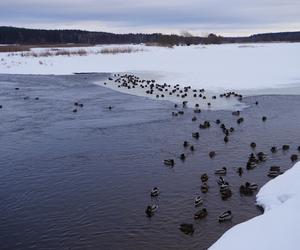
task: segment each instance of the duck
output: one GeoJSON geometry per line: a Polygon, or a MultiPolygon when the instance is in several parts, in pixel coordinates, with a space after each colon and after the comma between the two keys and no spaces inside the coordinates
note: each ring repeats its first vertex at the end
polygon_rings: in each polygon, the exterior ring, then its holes
{"type": "Polygon", "coordinates": [[[158,209],[158,205],[148,205],[145,211],[145,212],[148,217],[152,217],[157,210],[158,209]]]}
{"type": "Polygon", "coordinates": [[[76,113],[77,111],[77,109],[73,109],[73,111],[71,112],[76,113]]]}
{"type": "Polygon", "coordinates": [[[300,151],[300,146],[298,146],[297,150],[300,151]]]}
{"type": "Polygon", "coordinates": [[[276,146],[272,146],[270,150],[272,153],[276,153],[277,151],[277,147],[276,146]]]}
{"type": "Polygon", "coordinates": [[[189,142],[188,141],[184,141],[183,146],[184,148],[185,146],[185,148],[189,146],[189,142]]]}
{"type": "Polygon", "coordinates": [[[206,182],[202,184],[201,187],[201,192],[203,193],[207,193],[209,188],[208,184],[206,182]]]}
{"type": "Polygon", "coordinates": [[[194,204],[195,206],[199,206],[199,205],[203,204],[203,200],[201,196],[197,196],[194,200],[194,204]]]}
{"type": "Polygon", "coordinates": [[[228,143],[229,140],[227,134],[224,138],[224,142],[227,143],[228,143]]]}
{"type": "Polygon", "coordinates": [[[222,179],[224,178],[220,176],[218,180],[217,181],[218,184],[220,185],[224,184],[228,184],[229,183],[224,181],[226,180],[222,179]]]}
{"type": "Polygon", "coordinates": [[[208,213],[206,208],[204,208],[198,211],[194,214],[194,219],[202,219],[206,217],[208,213]]]}
{"type": "Polygon", "coordinates": [[[253,141],[250,145],[250,147],[254,149],[255,147],[256,149],[256,143],[254,142],[253,141]]]}
{"type": "Polygon", "coordinates": [[[282,174],[282,172],[279,166],[271,166],[267,175],[268,175],[268,177],[274,178],[282,174]]]}
{"type": "Polygon", "coordinates": [[[246,195],[252,195],[253,194],[253,190],[252,190],[248,187],[244,185],[241,185],[239,190],[241,194],[246,195]]]}
{"type": "Polygon", "coordinates": [[[199,128],[202,129],[206,129],[210,127],[210,122],[209,121],[205,121],[204,123],[199,125],[199,128]]]}
{"type": "Polygon", "coordinates": [[[180,225],[179,228],[183,233],[192,235],[194,232],[194,228],[193,224],[190,224],[184,223],[180,225]]]}
{"type": "Polygon", "coordinates": [[[238,116],[240,115],[240,111],[235,111],[231,113],[233,114],[231,115],[238,116]]]}
{"type": "Polygon", "coordinates": [[[267,155],[265,153],[261,152],[260,152],[258,153],[257,154],[258,160],[261,161],[266,161],[267,159],[267,155]]]}
{"type": "Polygon", "coordinates": [[[237,122],[239,124],[240,124],[244,121],[244,117],[243,119],[242,117],[238,119],[237,122]]]}
{"type": "Polygon", "coordinates": [[[211,151],[210,153],[209,151],[209,156],[210,158],[214,158],[216,154],[215,151],[211,151]]]}
{"type": "Polygon", "coordinates": [[[298,155],[294,154],[293,155],[292,154],[290,158],[292,162],[294,162],[298,160],[298,155]]]}
{"type": "Polygon", "coordinates": [[[208,180],[208,175],[205,173],[201,175],[201,181],[203,182],[207,182],[208,180]]]}
{"type": "Polygon", "coordinates": [[[156,187],[154,187],[151,191],[151,197],[155,197],[159,195],[159,189],[156,187]]]}
{"type": "Polygon", "coordinates": [[[288,145],[283,145],[282,148],[283,151],[285,151],[289,150],[290,146],[288,145]]]}
{"type": "Polygon", "coordinates": [[[220,192],[222,192],[226,190],[230,189],[229,184],[221,184],[220,188],[220,192]]]}
{"type": "Polygon", "coordinates": [[[199,139],[200,135],[199,132],[194,132],[196,133],[192,133],[192,137],[196,139],[199,139]]]}
{"type": "Polygon", "coordinates": [[[264,117],[263,115],[262,120],[264,123],[267,119],[267,117],[265,116],[264,117]]]}
{"type": "Polygon", "coordinates": [[[184,153],[183,153],[178,157],[183,161],[187,158],[186,157],[184,153]]]}
{"type": "Polygon", "coordinates": [[[222,222],[227,221],[232,219],[232,213],[229,209],[228,211],[224,212],[219,215],[219,222],[222,222]]]}
{"type": "Polygon", "coordinates": [[[254,183],[251,183],[247,182],[246,181],[245,186],[251,190],[255,191],[256,190],[258,189],[258,184],[254,183]]]}
{"type": "Polygon", "coordinates": [[[221,195],[222,199],[226,199],[232,196],[232,191],[230,189],[226,189],[226,190],[221,191],[221,195]]]}
{"type": "Polygon", "coordinates": [[[215,171],[215,174],[218,175],[226,175],[227,171],[227,168],[226,167],[222,167],[222,169],[219,169],[215,171]]]}
{"type": "Polygon", "coordinates": [[[165,161],[164,159],[164,164],[170,166],[174,166],[175,165],[175,161],[172,159],[166,159],[165,161]]]}
{"type": "Polygon", "coordinates": [[[188,102],[187,101],[183,101],[182,103],[182,107],[185,108],[186,107],[188,102]]]}
{"type": "Polygon", "coordinates": [[[268,177],[273,178],[274,178],[282,174],[281,172],[275,171],[269,171],[267,175],[268,177]]]}
{"type": "Polygon", "coordinates": [[[194,116],[192,119],[192,121],[196,121],[197,119],[198,118],[194,116]]]}
{"type": "Polygon", "coordinates": [[[190,146],[190,151],[192,151],[192,153],[195,149],[193,145],[190,146]]]}
{"type": "Polygon", "coordinates": [[[253,161],[248,161],[246,166],[247,170],[250,170],[255,168],[256,166],[257,168],[257,163],[253,161]]]}
{"type": "Polygon", "coordinates": [[[237,171],[237,173],[240,175],[238,176],[242,176],[243,172],[243,168],[241,167],[239,167],[237,171]]]}

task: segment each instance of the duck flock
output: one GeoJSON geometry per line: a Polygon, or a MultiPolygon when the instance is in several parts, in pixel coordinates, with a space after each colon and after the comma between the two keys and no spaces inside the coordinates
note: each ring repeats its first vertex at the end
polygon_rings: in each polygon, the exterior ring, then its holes
{"type": "MultiPolygon", "coordinates": [[[[214,105],[214,101],[218,98],[223,98],[227,99],[234,98],[240,102],[244,99],[241,94],[234,92],[223,93],[218,96],[214,95],[210,96],[206,95],[205,89],[194,89],[190,86],[186,86],[182,87],[178,84],[174,85],[166,84],[159,84],[154,80],[146,80],[132,74],[114,74],[108,78],[104,85],[127,90],[137,89],[142,90],[144,94],[158,99],[167,99],[168,95],[176,97],[176,102],[174,105],[174,110],[171,114],[173,117],[184,116],[185,110],[188,106],[189,100],[193,99],[194,106],[193,109],[194,115],[190,122],[197,122],[201,111],[200,106],[206,105],[209,108],[214,105]]],[[[214,121],[205,121],[199,124],[199,131],[191,131],[191,139],[200,140],[200,131],[208,129],[212,126],[217,126],[222,131],[224,144],[229,143],[230,137],[235,131],[236,128],[227,126],[219,118],[214,121]]],[[[237,175],[242,176],[247,169],[249,171],[254,169],[260,164],[268,160],[268,154],[265,152],[254,153],[253,150],[256,148],[256,142],[250,142],[249,147],[252,153],[250,153],[245,166],[237,169],[237,175]]],[[[214,175],[218,177],[216,185],[219,185],[219,193],[223,201],[229,198],[233,195],[231,184],[225,179],[227,172],[226,166],[215,170],[214,175]]],[[[182,153],[176,157],[165,159],[162,164],[170,167],[174,167],[177,161],[184,162],[188,156],[187,151],[193,152],[196,148],[191,141],[187,140],[182,142],[182,153]]],[[[194,214],[194,220],[200,220],[208,216],[208,212],[201,195],[194,198],[194,206],[198,209],[194,214]]],[[[258,184],[247,182],[240,185],[239,191],[240,195],[251,196],[258,190],[258,184]]],[[[212,183],[208,181],[211,177],[206,173],[200,174],[201,186],[201,190],[203,197],[208,192],[212,183]]],[[[178,226],[182,232],[186,234],[194,234],[194,225],[190,223],[184,223],[178,226]]],[[[217,219],[220,223],[231,220],[233,216],[231,210],[221,212],[217,219]]],[[[279,166],[271,166],[267,174],[270,178],[274,178],[283,173],[279,166]]],[[[145,213],[149,218],[158,212],[158,204],[151,204],[146,207],[145,213]]],[[[245,121],[240,110],[232,112],[232,116],[236,121],[237,127],[245,121]]],[[[272,154],[276,154],[278,150],[287,151],[290,149],[290,145],[281,145],[280,147],[276,146],[271,147],[268,153],[272,154]]],[[[151,198],[159,196],[160,192],[159,187],[153,187],[150,193],[151,198]]],[[[292,154],[290,158],[293,163],[298,160],[298,154],[292,154]]],[[[217,153],[214,151],[206,152],[210,158],[216,157],[217,153]]],[[[267,122],[267,116],[261,116],[261,122],[267,122]]],[[[253,105],[260,105],[257,101],[253,105]]],[[[300,145],[297,150],[300,151],[300,145]]]]}

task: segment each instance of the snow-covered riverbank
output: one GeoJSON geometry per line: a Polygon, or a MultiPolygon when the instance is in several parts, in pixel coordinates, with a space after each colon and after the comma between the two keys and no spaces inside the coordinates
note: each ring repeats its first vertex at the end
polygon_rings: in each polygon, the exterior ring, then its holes
{"type": "MultiPolygon", "coordinates": [[[[295,94],[294,88],[300,84],[299,58],[300,48],[300,43],[274,43],[268,44],[241,45],[237,44],[198,46],[180,46],[172,48],[152,47],[140,45],[130,45],[140,51],[133,53],[107,54],[97,53],[90,53],[86,55],[35,57],[22,57],[20,52],[11,57],[8,53],[0,53],[0,73],[17,74],[71,74],[75,72],[132,72],[137,74],[150,76],[155,79],[172,84],[190,85],[196,88],[203,88],[214,91],[240,90],[252,93],[259,89],[261,93],[278,93],[277,88],[285,88],[284,93],[295,94]]],[[[97,46],[84,49],[92,52],[99,51],[104,48],[117,46],[97,46]]],[[[66,50],[76,50],[76,48],[66,48],[66,50]]],[[[33,49],[33,51],[40,51],[46,49],[33,49]]],[[[300,87],[298,87],[297,93],[300,94],[300,87]]]]}
{"type": "Polygon", "coordinates": [[[298,162],[289,170],[282,175],[270,181],[262,187],[257,195],[257,204],[262,206],[265,210],[263,215],[254,218],[246,222],[240,224],[232,228],[223,235],[210,249],[211,250],[225,249],[236,250],[254,250],[268,250],[266,249],[279,250],[285,249],[292,250],[298,250],[300,245],[300,240],[299,236],[300,228],[300,215],[299,211],[300,203],[300,184],[299,180],[300,174],[300,162],[298,162]]]}

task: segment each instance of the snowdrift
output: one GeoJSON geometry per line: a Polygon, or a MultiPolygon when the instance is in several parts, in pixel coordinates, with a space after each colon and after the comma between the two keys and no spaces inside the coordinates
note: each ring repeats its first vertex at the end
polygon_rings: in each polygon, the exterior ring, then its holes
{"type": "Polygon", "coordinates": [[[229,230],[213,245],[208,249],[213,250],[223,249],[221,250],[266,250],[270,249],[275,250],[280,250],[284,249],[289,250],[296,250],[300,249],[300,215],[299,211],[300,205],[300,184],[299,180],[300,176],[300,162],[298,162],[290,169],[280,176],[270,181],[262,187],[257,195],[257,204],[264,208],[264,214],[256,217],[248,221],[235,226],[229,230]]]}

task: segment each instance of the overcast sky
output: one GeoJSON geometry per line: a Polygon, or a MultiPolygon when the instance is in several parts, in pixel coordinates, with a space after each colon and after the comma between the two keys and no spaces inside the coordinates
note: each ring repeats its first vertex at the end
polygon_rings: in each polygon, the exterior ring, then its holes
{"type": "Polygon", "coordinates": [[[99,31],[108,31],[121,33],[134,32],[152,32],[179,33],[182,31],[188,31],[196,35],[202,35],[212,32],[224,35],[246,35],[254,33],[272,31],[285,31],[300,30],[300,0],[146,0],[27,0],[0,0],[0,26],[5,25],[22,27],[43,28],[51,29],[54,28],[71,28],[92,30],[99,31]]]}

